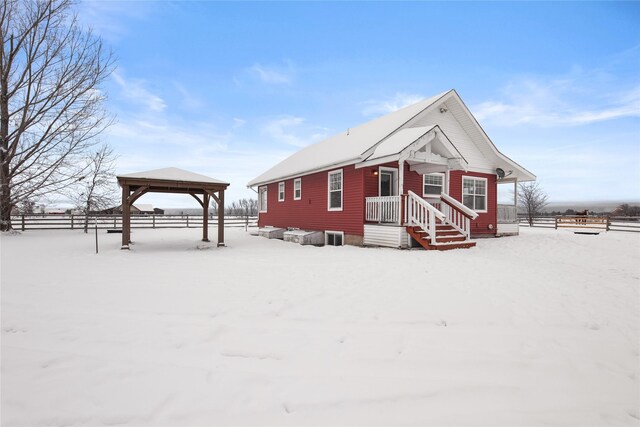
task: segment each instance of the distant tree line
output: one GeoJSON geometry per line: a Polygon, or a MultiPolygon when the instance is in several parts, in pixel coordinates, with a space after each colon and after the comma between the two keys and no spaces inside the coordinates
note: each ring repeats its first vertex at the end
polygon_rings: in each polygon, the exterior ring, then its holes
{"type": "MultiPolygon", "coordinates": [[[[640,206],[636,205],[632,205],[625,203],[621,204],[611,211],[602,211],[597,214],[604,215],[616,216],[625,217],[640,217],[640,206]]],[[[579,211],[573,209],[568,209],[564,211],[557,210],[541,212],[539,216],[556,216],[563,215],[570,216],[577,215],[579,211]]]]}
{"type": "MultiPolygon", "coordinates": [[[[230,216],[250,217],[257,216],[258,212],[258,203],[257,199],[246,199],[244,198],[237,201],[233,201],[225,206],[225,215],[230,216]]],[[[217,214],[218,209],[216,201],[212,201],[211,205],[212,209],[212,213],[217,214]]]]}

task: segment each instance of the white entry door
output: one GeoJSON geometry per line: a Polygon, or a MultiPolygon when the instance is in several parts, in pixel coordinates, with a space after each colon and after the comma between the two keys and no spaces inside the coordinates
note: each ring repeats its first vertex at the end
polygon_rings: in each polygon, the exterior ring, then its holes
{"type": "Polygon", "coordinates": [[[391,168],[379,168],[379,196],[394,196],[398,194],[398,173],[397,169],[391,168]]]}
{"type": "MultiPolygon", "coordinates": [[[[398,196],[398,173],[397,169],[391,168],[381,168],[379,170],[379,197],[398,196]]],[[[389,198],[381,202],[380,209],[380,218],[381,222],[395,222],[398,220],[399,210],[399,204],[396,200],[389,198]]]]}

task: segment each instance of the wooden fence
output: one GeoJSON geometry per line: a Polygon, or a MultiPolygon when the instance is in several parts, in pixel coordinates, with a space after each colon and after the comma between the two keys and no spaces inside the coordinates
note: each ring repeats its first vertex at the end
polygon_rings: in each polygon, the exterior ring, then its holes
{"type": "MultiPolygon", "coordinates": [[[[609,231],[617,231],[640,232],[640,217],[588,216],[554,216],[549,217],[535,217],[533,223],[533,227],[552,228],[574,228],[577,230],[581,228],[597,228],[609,231]]],[[[522,226],[529,226],[528,218],[520,217],[518,222],[522,226]]]]}
{"type": "MultiPolygon", "coordinates": [[[[12,215],[12,225],[14,229],[23,231],[36,229],[59,230],[65,229],[69,230],[83,229],[85,221],[85,215],[36,214],[12,215]]],[[[203,215],[131,215],[131,228],[202,228],[203,215]]],[[[93,230],[96,226],[100,229],[122,229],[122,215],[117,214],[111,215],[101,214],[99,215],[89,215],[89,227],[93,230]]],[[[257,227],[257,217],[225,216],[225,227],[257,227]]],[[[209,215],[209,226],[217,226],[217,215],[209,215]]]]}

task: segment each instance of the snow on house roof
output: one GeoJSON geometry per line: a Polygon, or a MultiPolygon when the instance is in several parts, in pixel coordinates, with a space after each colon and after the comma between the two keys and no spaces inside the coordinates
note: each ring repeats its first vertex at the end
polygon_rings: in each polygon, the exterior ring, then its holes
{"type": "Polygon", "coordinates": [[[512,180],[529,181],[536,179],[534,175],[499,151],[466,106],[455,90],[450,90],[399,110],[342,132],[322,141],[304,148],[288,157],[248,183],[249,187],[260,185],[362,162],[380,160],[387,160],[418,139],[435,128],[445,138],[440,140],[444,144],[443,148],[455,157],[459,157],[468,165],[484,173],[492,173],[498,167],[508,170],[512,180]],[[452,140],[444,133],[450,131],[457,136],[452,140]],[[451,128],[451,123],[455,123],[455,127],[451,128]],[[423,124],[424,119],[430,120],[423,124]]]}
{"type": "Polygon", "coordinates": [[[342,132],[320,142],[306,147],[290,156],[248,183],[248,187],[311,172],[352,163],[363,160],[363,154],[377,143],[384,139],[421,112],[436,102],[451,91],[445,92],[422,101],[342,132]]]}
{"type": "Polygon", "coordinates": [[[426,134],[436,126],[434,125],[430,126],[411,128],[406,128],[399,131],[383,141],[376,147],[374,152],[368,159],[370,160],[380,158],[391,155],[400,153],[402,151],[408,146],[426,134]]]}
{"type": "Polygon", "coordinates": [[[191,182],[208,183],[229,185],[228,183],[214,178],[173,167],[166,168],[158,169],[128,174],[117,175],[117,178],[134,178],[173,181],[184,182],[191,182]]]}

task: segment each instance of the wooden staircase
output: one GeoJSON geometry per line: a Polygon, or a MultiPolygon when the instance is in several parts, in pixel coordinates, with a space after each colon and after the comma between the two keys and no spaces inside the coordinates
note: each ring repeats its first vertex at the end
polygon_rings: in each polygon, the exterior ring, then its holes
{"type": "Polygon", "coordinates": [[[466,236],[460,233],[460,232],[450,225],[444,224],[436,224],[436,243],[431,243],[431,239],[428,233],[419,226],[410,226],[406,227],[407,231],[411,237],[418,242],[421,246],[427,250],[446,250],[468,248],[476,246],[476,242],[467,240],[466,236]]]}
{"type": "Polygon", "coordinates": [[[443,193],[440,196],[442,212],[416,194],[409,190],[404,198],[403,213],[404,224],[409,235],[427,250],[445,250],[475,247],[476,243],[470,240],[470,221],[476,218],[477,214],[456,200],[443,193]]]}

